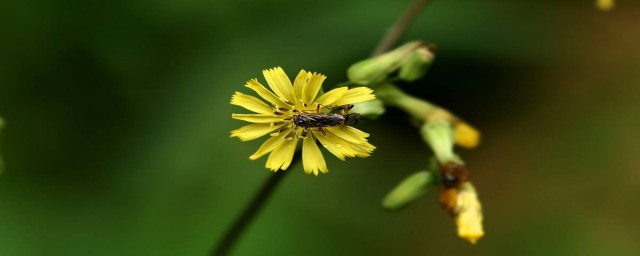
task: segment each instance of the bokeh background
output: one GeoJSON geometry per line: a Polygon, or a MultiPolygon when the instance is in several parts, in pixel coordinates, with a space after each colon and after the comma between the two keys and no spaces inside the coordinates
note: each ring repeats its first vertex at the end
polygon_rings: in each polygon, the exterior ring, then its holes
{"type": "MultiPolygon", "coordinates": [[[[248,93],[243,82],[261,76],[261,69],[282,65],[292,77],[302,68],[328,74],[327,88],[346,80],[345,70],[352,63],[368,56],[386,30],[410,1],[247,1],[58,1],[36,0],[0,2],[0,114],[6,121],[1,148],[6,167],[0,179],[0,255],[206,255],[270,172],[263,167],[265,160],[248,161],[263,139],[243,144],[228,133],[244,123],[230,119],[231,113],[243,110],[228,103],[234,90],[248,93]]],[[[434,1],[416,21],[403,41],[421,39],[438,45],[437,60],[424,80],[402,86],[407,91],[449,108],[483,131],[483,143],[475,150],[460,150],[470,169],[484,206],[486,235],[475,247],[456,237],[453,221],[439,208],[435,191],[398,213],[386,213],[379,207],[381,199],[402,178],[425,167],[429,153],[403,113],[390,109],[382,119],[361,124],[378,148],[371,158],[342,161],[327,157],[331,173],[317,177],[305,175],[296,165],[234,251],[234,255],[640,255],[640,54],[640,2],[620,0],[613,12],[597,11],[592,1],[478,1],[434,1]]]]}

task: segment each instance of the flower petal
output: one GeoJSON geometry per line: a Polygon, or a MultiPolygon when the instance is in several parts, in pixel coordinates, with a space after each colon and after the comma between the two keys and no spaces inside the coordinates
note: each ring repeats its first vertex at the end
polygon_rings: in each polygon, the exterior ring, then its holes
{"type": "Polygon", "coordinates": [[[484,236],[484,232],[482,222],[483,221],[482,208],[481,204],[477,197],[475,190],[461,190],[458,194],[456,202],[456,214],[455,219],[457,227],[458,236],[474,244],[481,238],[484,236]]]}
{"type": "Polygon", "coordinates": [[[291,164],[292,160],[298,140],[298,138],[294,136],[291,140],[282,139],[283,143],[276,147],[274,149],[270,154],[268,158],[265,166],[273,171],[278,171],[279,169],[286,170],[289,166],[291,164]]]}
{"type": "Polygon", "coordinates": [[[267,70],[263,70],[263,74],[273,92],[281,98],[292,103],[295,102],[293,92],[293,88],[290,80],[286,74],[281,67],[277,67],[272,69],[267,70]]]}
{"type": "Polygon", "coordinates": [[[317,95],[320,89],[323,82],[326,78],[327,77],[323,75],[318,73],[313,73],[311,77],[309,79],[307,84],[303,87],[302,98],[303,102],[308,105],[310,105],[313,101],[317,95]]]}
{"type": "Polygon", "coordinates": [[[312,133],[309,133],[307,138],[303,139],[302,155],[303,165],[305,173],[310,174],[312,173],[317,176],[318,174],[318,170],[323,173],[328,172],[324,158],[320,150],[312,133]]]}
{"type": "Polygon", "coordinates": [[[296,106],[299,110],[302,106],[302,101],[303,89],[306,85],[309,79],[312,75],[311,72],[306,72],[305,70],[301,70],[297,76],[294,82],[293,87],[296,106]]]}
{"type": "Polygon", "coordinates": [[[326,149],[337,157],[341,160],[345,161],[345,156],[354,157],[355,155],[348,150],[344,150],[347,148],[343,145],[344,141],[330,133],[326,133],[325,135],[318,131],[313,131],[313,133],[318,140],[326,149]]]}
{"type": "Polygon", "coordinates": [[[264,142],[260,147],[254,154],[249,157],[251,160],[255,160],[274,150],[275,148],[280,146],[280,145],[286,141],[285,136],[291,131],[286,131],[274,136],[273,136],[264,142]]]}
{"type": "Polygon", "coordinates": [[[370,155],[376,147],[371,144],[367,142],[366,142],[362,144],[351,144],[353,150],[356,151],[355,155],[359,157],[364,158],[369,157],[370,155]]]}
{"type": "Polygon", "coordinates": [[[361,144],[367,142],[366,138],[370,135],[350,126],[342,125],[341,126],[329,127],[325,128],[326,130],[343,139],[356,144],[361,144]]]}
{"type": "Polygon", "coordinates": [[[262,101],[255,97],[238,92],[236,92],[232,97],[231,104],[243,107],[248,110],[258,113],[264,114],[268,114],[273,113],[273,109],[262,101]]]}
{"type": "Polygon", "coordinates": [[[337,106],[341,105],[352,104],[370,100],[375,99],[375,95],[373,94],[373,90],[367,87],[356,87],[358,88],[349,89],[340,99],[336,100],[333,104],[337,106]]]}
{"type": "Polygon", "coordinates": [[[283,116],[277,116],[273,114],[232,114],[232,118],[234,119],[255,123],[268,123],[281,122],[287,117],[283,116]]]}
{"type": "Polygon", "coordinates": [[[324,106],[328,106],[333,105],[334,102],[341,98],[347,93],[348,89],[347,87],[340,87],[329,91],[324,94],[318,98],[315,102],[319,104],[324,106]]]}
{"type": "Polygon", "coordinates": [[[264,99],[271,103],[272,104],[279,107],[288,107],[289,105],[287,104],[281,99],[270,91],[266,89],[263,85],[259,83],[257,79],[253,79],[249,81],[248,81],[245,87],[247,87],[253,90],[264,99]]]}
{"type": "Polygon", "coordinates": [[[230,137],[238,137],[242,141],[247,141],[252,140],[258,138],[275,130],[285,125],[286,124],[276,125],[272,125],[269,123],[260,123],[258,124],[253,124],[247,125],[235,130],[231,131],[230,137]]]}
{"type": "Polygon", "coordinates": [[[375,147],[367,142],[363,142],[356,144],[339,137],[332,133],[327,131],[325,136],[320,132],[314,131],[314,134],[327,150],[336,155],[339,159],[344,160],[344,156],[351,157],[368,157],[375,147]]]}

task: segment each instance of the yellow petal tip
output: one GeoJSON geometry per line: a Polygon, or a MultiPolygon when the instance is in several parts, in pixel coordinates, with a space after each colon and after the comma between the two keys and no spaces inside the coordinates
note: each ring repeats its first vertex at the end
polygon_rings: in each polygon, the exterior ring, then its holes
{"type": "Polygon", "coordinates": [[[476,245],[478,240],[484,235],[481,234],[479,235],[473,236],[461,237],[464,239],[471,243],[471,244],[476,245]]]}
{"type": "Polygon", "coordinates": [[[465,123],[462,122],[455,125],[454,129],[455,137],[455,143],[459,146],[470,149],[477,147],[480,142],[480,132],[476,129],[465,123]]]}

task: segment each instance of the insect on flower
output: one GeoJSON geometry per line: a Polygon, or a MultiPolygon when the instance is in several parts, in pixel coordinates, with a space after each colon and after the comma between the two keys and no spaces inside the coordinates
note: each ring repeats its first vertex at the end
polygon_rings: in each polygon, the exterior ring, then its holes
{"type": "Polygon", "coordinates": [[[346,105],[330,108],[333,110],[341,110],[342,114],[334,113],[319,113],[320,105],[317,106],[316,113],[297,112],[292,118],[296,130],[299,128],[303,128],[302,137],[306,137],[308,129],[316,128],[319,131],[326,135],[325,127],[330,127],[344,125],[354,125],[358,123],[361,117],[361,115],[357,113],[348,113],[355,105],[350,104],[346,105]]]}
{"type": "Polygon", "coordinates": [[[262,71],[271,90],[267,89],[255,79],[249,81],[245,86],[256,92],[264,101],[256,97],[236,92],[231,100],[231,104],[241,106],[257,114],[233,114],[232,118],[253,123],[232,131],[230,137],[237,137],[243,141],[252,140],[268,134],[271,136],[249,159],[255,160],[269,153],[266,166],[273,171],[286,170],[291,163],[298,141],[302,139],[302,158],[304,171],[309,174],[327,173],[327,169],[325,161],[317,142],[342,161],[347,157],[368,157],[376,147],[367,142],[368,134],[351,126],[359,120],[360,115],[356,113],[348,113],[353,104],[371,100],[375,98],[372,90],[366,87],[349,88],[345,87],[340,87],[319,95],[322,83],[326,77],[324,75],[303,70],[299,72],[293,83],[280,67],[262,71]]]}

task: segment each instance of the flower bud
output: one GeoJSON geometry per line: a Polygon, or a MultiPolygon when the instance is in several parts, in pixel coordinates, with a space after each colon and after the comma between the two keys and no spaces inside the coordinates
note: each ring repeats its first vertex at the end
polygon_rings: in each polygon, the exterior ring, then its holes
{"type": "Polygon", "coordinates": [[[364,117],[370,119],[376,119],[383,114],[384,114],[385,110],[384,105],[382,101],[378,99],[374,99],[374,100],[367,101],[355,104],[353,108],[349,111],[361,114],[364,117]]]}
{"type": "Polygon", "coordinates": [[[437,159],[439,163],[454,162],[458,162],[457,158],[453,152],[453,146],[454,140],[452,131],[449,123],[445,121],[436,120],[434,121],[428,121],[422,126],[421,131],[422,135],[425,140],[431,147],[434,152],[437,159]]]}
{"type": "Polygon", "coordinates": [[[406,178],[401,182],[390,192],[387,195],[383,200],[382,205],[385,210],[396,210],[406,206],[425,193],[428,189],[428,188],[434,184],[434,176],[431,172],[425,171],[420,171],[406,178]]]}
{"type": "Polygon", "coordinates": [[[417,49],[403,61],[398,74],[398,77],[403,80],[411,82],[420,79],[426,72],[430,66],[434,58],[433,54],[426,46],[417,49]]]}
{"type": "Polygon", "coordinates": [[[470,149],[475,147],[479,144],[480,140],[480,135],[479,131],[467,124],[463,122],[459,122],[454,125],[455,143],[459,146],[470,149]]]}
{"type": "Polygon", "coordinates": [[[384,54],[367,59],[353,64],[347,71],[347,75],[350,81],[363,85],[374,85],[383,81],[387,78],[389,74],[397,70],[403,63],[416,49],[420,47],[424,43],[417,41],[404,44],[404,45],[384,54]]]}

